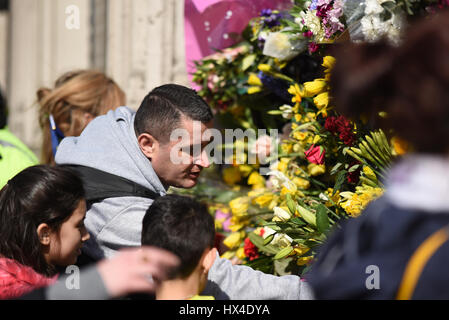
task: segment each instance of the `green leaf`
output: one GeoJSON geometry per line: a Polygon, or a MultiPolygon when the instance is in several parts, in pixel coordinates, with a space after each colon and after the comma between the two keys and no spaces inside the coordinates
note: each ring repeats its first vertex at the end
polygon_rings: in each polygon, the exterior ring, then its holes
{"type": "Polygon", "coordinates": [[[336,194],[336,192],[340,190],[344,182],[346,177],[346,173],[347,173],[344,169],[337,174],[337,175],[335,184],[333,190],[332,196],[336,194]]]}
{"type": "Polygon", "coordinates": [[[327,213],[327,209],[324,205],[320,204],[317,208],[316,215],[317,228],[319,232],[325,233],[329,228],[329,219],[327,213]]]}
{"type": "Polygon", "coordinates": [[[291,219],[288,221],[292,222],[297,225],[302,226],[306,225],[307,224],[300,219],[301,218],[295,217],[291,219]]]}
{"type": "Polygon", "coordinates": [[[288,246],[288,247],[281,249],[273,258],[273,260],[276,260],[281,259],[286,257],[293,251],[293,247],[292,246],[288,246]]]}
{"type": "Polygon", "coordinates": [[[250,54],[244,58],[242,62],[241,69],[243,72],[251,66],[254,62],[257,56],[256,54],[250,54]]]}
{"type": "Polygon", "coordinates": [[[338,163],[331,169],[330,174],[330,175],[334,175],[342,165],[342,163],[338,163]]]}
{"type": "Polygon", "coordinates": [[[291,214],[294,215],[296,211],[295,203],[292,198],[290,194],[287,193],[286,196],[286,200],[288,208],[291,214]]]}
{"type": "Polygon", "coordinates": [[[248,234],[248,236],[252,243],[261,251],[271,254],[276,254],[280,251],[273,247],[275,246],[269,245],[264,246],[263,242],[264,240],[263,238],[259,236],[252,232],[248,234]]]}
{"type": "Polygon", "coordinates": [[[265,246],[269,244],[273,239],[274,238],[274,234],[269,235],[267,238],[264,239],[263,244],[265,246]]]}

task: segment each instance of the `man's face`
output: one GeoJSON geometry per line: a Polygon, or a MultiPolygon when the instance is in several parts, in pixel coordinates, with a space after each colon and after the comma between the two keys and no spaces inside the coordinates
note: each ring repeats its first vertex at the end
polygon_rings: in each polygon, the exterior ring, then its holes
{"type": "Polygon", "coordinates": [[[212,122],[205,124],[183,116],[182,117],[179,125],[175,132],[170,132],[171,138],[167,143],[158,143],[158,147],[153,154],[151,158],[152,165],[156,173],[164,185],[185,188],[190,188],[195,186],[198,180],[201,170],[210,166],[208,156],[204,149],[210,141],[207,137],[203,137],[204,132],[208,129],[212,127],[212,122]]]}

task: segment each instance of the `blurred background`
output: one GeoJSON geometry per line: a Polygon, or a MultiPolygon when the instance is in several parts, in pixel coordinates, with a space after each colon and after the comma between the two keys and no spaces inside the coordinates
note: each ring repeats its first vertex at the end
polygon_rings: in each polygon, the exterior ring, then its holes
{"type": "Polygon", "coordinates": [[[36,91],[41,87],[53,87],[56,79],[65,72],[75,69],[94,69],[102,71],[115,80],[126,93],[128,106],[136,109],[145,95],[154,87],[168,82],[188,85],[188,81],[185,61],[184,30],[184,1],[178,0],[0,0],[0,87],[8,101],[9,113],[8,124],[11,131],[15,134],[38,155],[41,142],[41,132],[37,120],[36,91]]]}

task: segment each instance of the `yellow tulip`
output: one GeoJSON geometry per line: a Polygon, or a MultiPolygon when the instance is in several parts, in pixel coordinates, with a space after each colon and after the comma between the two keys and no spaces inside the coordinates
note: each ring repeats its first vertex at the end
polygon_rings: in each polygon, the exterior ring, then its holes
{"type": "Polygon", "coordinates": [[[317,79],[315,80],[310,82],[306,82],[304,83],[305,93],[305,97],[311,97],[319,94],[327,90],[328,86],[327,82],[323,79],[317,79]]]}
{"type": "Polygon", "coordinates": [[[233,232],[224,239],[223,242],[226,246],[230,249],[236,248],[241,242],[241,232],[233,232]]]}
{"type": "Polygon", "coordinates": [[[326,71],[324,72],[330,72],[333,68],[336,62],[336,59],[334,57],[330,56],[326,56],[323,58],[323,62],[322,66],[326,68],[326,71]]]}
{"type": "Polygon", "coordinates": [[[319,94],[318,94],[313,100],[317,108],[320,110],[327,107],[329,103],[329,93],[327,92],[323,92],[319,94]]]}

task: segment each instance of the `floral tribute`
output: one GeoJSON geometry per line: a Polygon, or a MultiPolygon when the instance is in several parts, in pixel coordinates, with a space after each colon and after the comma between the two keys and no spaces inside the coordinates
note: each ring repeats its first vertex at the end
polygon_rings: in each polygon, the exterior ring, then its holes
{"type": "MultiPolygon", "coordinates": [[[[376,41],[385,36],[394,45],[401,41],[401,31],[406,28],[408,21],[422,15],[429,14],[449,5],[448,1],[390,0],[315,0],[311,1],[295,1],[295,5],[288,13],[266,9],[251,21],[243,33],[244,41],[197,62],[193,80],[202,87],[198,93],[207,100],[224,128],[282,129],[279,141],[258,140],[258,143],[278,145],[278,152],[275,163],[270,165],[267,176],[260,175],[259,170],[262,164],[233,164],[220,167],[220,180],[211,187],[209,177],[190,192],[211,202],[211,213],[215,214],[217,230],[226,235],[222,256],[265,272],[279,275],[290,274],[302,274],[312,267],[317,248],[342,221],[357,217],[370,202],[382,195],[384,188],[382,182],[393,160],[410,149],[407,143],[394,136],[394,132],[386,132],[368,126],[366,119],[348,119],[334,110],[329,94],[329,81],[336,61],[328,52],[333,43],[349,41],[376,41]]],[[[243,146],[248,153],[254,146],[248,145],[243,146]]],[[[379,117],[385,117],[385,113],[379,113],[379,117]]]]}

